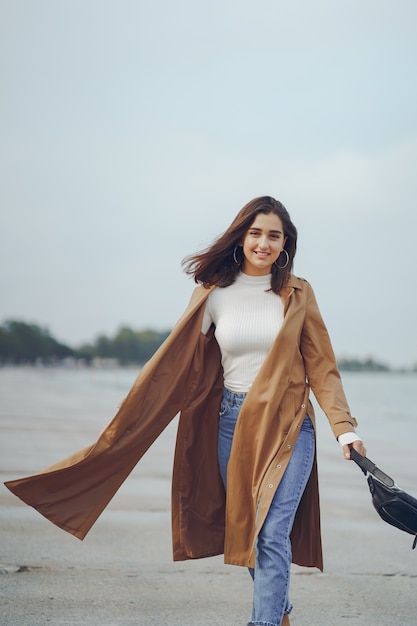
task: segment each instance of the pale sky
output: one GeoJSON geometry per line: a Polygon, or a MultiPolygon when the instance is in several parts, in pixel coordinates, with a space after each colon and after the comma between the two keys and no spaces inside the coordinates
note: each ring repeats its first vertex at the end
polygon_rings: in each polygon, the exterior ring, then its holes
{"type": "Polygon", "coordinates": [[[214,0],[210,2],[155,0],[0,0],[0,178],[0,323],[11,318],[46,326],[54,337],[73,346],[93,340],[100,332],[112,336],[122,324],[135,328],[171,329],[186,305],[194,285],[179,266],[183,257],[205,246],[227,227],[239,209],[255,195],[272,195],[284,203],[300,233],[294,273],[311,281],[338,357],[373,357],[397,366],[417,364],[417,293],[415,281],[417,266],[417,82],[415,76],[417,53],[417,3],[413,0],[214,0]]]}

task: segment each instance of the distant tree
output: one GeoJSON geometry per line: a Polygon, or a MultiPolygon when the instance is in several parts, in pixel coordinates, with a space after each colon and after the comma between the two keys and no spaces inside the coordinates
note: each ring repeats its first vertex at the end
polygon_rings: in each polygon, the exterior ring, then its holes
{"type": "Polygon", "coordinates": [[[138,340],[140,349],[138,356],[138,361],[143,363],[150,359],[151,357],[169,335],[169,332],[159,332],[150,330],[146,330],[137,333],[138,340]]]}
{"type": "Polygon", "coordinates": [[[122,326],[112,339],[104,335],[99,335],[93,344],[82,346],[76,350],[76,357],[90,361],[96,357],[117,359],[121,365],[126,365],[134,363],[142,364],[148,360],[159,347],[169,334],[169,331],[161,332],[151,330],[135,331],[126,326],[122,326]]]}
{"type": "Polygon", "coordinates": [[[64,358],[73,354],[73,350],[67,346],[58,342],[50,336],[49,331],[36,325],[14,320],[7,320],[0,329],[0,362],[20,363],[27,362],[32,363],[38,360],[46,361],[57,360],[64,358]]]}
{"type": "Polygon", "coordinates": [[[126,364],[140,361],[139,357],[140,349],[138,343],[138,339],[134,331],[127,327],[121,327],[119,330],[113,340],[113,356],[118,359],[122,364],[126,364]]]}
{"type": "Polygon", "coordinates": [[[359,372],[357,371],[372,372],[385,372],[391,370],[387,365],[380,363],[376,361],[372,358],[369,357],[364,360],[356,359],[343,359],[338,362],[338,366],[341,371],[352,371],[359,372]]]}
{"type": "Polygon", "coordinates": [[[96,356],[96,349],[94,345],[90,344],[84,344],[78,348],[74,351],[74,356],[79,359],[89,362],[96,356]]]}
{"type": "Polygon", "coordinates": [[[13,338],[8,331],[4,327],[0,327],[0,360],[5,361],[9,361],[13,359],[13,338]]]}
{"type": "Polygon", "coordinates": [[[110,358],[114,356],[113,342],[104,335],[100,335],[97,339],[95,345],[94,352],[95,352],[94,356],[97,356],[101,358],[110,358]]]}
{"type": "Polygon", "coordinates": [[[151,357],[168,335],[168,332],[159,332],[151,330],[146,330],[137,332],[127,327],[121,327],[113,340],[113,356],[118,359],[122,364],[135,363],[144,363],[151,357]]]}

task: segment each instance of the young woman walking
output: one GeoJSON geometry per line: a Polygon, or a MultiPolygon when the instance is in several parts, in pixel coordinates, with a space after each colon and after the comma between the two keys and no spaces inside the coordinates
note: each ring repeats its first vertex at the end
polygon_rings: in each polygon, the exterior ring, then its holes
{"type": "Polygon", "coordinates": [[[253,579],[253,608],[250,625],[265,626],[288,625],[292,606],[288,597],[291,563],[322,568],[314,411],[308,395],[311,388],[348,460],[351,446],[364,456],[367,452],[355,431],[356,421],[350,414],[330,340],[309,283],[291,274],[298,234],[283,204],[268,196],[254,199],[243,207],[227,230],[208,249],[184,259],[185,269],[199,283],[185,312],[166,341],[145,366],[116,415],[96,443],[39,474],[6,483],[14,493],[60,527],[82,539],[143,454],[173,417],[180,412],[172,485],[172,520],[174,560],[198,558],[224,553],[225,562],[248,567],[253,579]]]}

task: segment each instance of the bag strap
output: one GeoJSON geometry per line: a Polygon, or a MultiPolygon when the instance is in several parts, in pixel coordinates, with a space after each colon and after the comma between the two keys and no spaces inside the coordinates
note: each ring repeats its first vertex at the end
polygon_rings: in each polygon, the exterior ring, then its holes
{"type": "Polygon", "coordinates": [[[393,479],[376,466],[371,460],[365,457],[360,454],[351,446],[350,451],[351,459],[361,468],[365,475],[368,472],[388,487],[393,487],[395,483],[393,479]]]}

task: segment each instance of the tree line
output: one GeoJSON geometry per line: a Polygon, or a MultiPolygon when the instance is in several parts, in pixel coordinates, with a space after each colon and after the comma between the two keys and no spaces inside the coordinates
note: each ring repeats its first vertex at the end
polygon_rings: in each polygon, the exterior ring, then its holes
{"type": "Polygon", "coordinates": [[[0,364],[28,364],[41,363],[46,365],[58,363],[68,358],[90,362],[96,359],[114,359],[123,366],[131,363],[142,364],[148,360],[169,334],[169,331],[161,332],[150,330],[135,331],[127,327],[120,328],[112,338],[102,335],[98,336],[94,342],[75,348],[59,342],[51,336],[48,330],[35,324],[30,324],[16,320],[9,320],[0,325],[0,364]]]}
{"type": "MultiPolygon", "coordinates": [[[[150,358],[168,336],[170,331],[160,332],[153,330],[145,330],[137,331],[125,326],[120,328],[112,338],[101,334],[91,344],[87,344],[74,348],[59,342],[51,336],[48,330],[37,325],[15,320],[7,320],[0,328],[0,365],[10,364],[15,365],[41,363],[45,365],[53,365],[69,358],[90,363],[97,359],[113,359],[120,365],[143,364],[150,358]]],[[[340,371],[372,371],[377,372],[390,371],[390,367],[370,358],[362,360],[358,359],[343,359],[338,362],[340,371]]],[[[417,372],[417,363],[411,370],[417,372]]]]}

